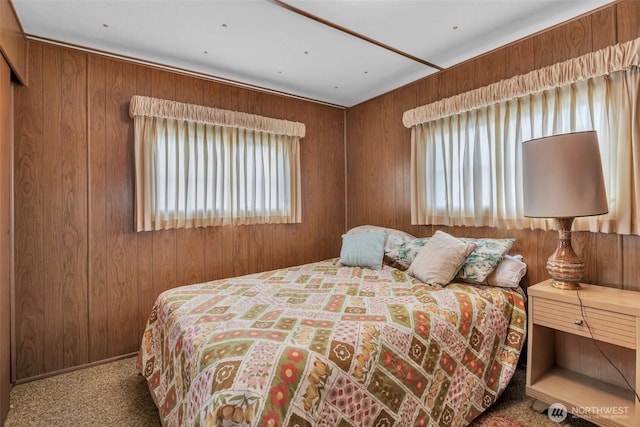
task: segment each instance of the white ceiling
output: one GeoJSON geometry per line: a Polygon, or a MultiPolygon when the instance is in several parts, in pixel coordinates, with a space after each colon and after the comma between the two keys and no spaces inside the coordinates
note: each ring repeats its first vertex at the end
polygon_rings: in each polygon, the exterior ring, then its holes
{"type": "MultiPolygon", "coordinates": [[[[271,0],[12,0],[23,29],[30,36],[134,58],[213,77],[348,107],[434,73],[435,69],[299,14],[271,0]]],[[[288,5],[440,67],[448,67],[612,2],[608,0],[284,0],[288,5]]]]}

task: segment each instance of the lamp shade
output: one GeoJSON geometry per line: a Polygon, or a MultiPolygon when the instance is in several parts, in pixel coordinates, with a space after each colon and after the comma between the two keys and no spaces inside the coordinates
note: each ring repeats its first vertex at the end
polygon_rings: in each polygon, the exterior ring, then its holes
{"type": "Polygon", "coordinates": [[[608,207],[597,135],[595,131],[589,131],[556,135],[534,139],[523,143],[523,165],[524,211],[525,217],[569,218],[604,214],[608,212],[608,207]]]}

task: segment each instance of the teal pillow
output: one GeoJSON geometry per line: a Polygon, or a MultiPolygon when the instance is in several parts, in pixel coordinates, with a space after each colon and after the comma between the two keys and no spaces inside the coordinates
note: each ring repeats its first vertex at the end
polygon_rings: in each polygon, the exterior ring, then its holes
{"type": "Polygon", "coordinates": [[[371,231],[362,233],[350,233],[342,236],[343,240],[340,256],[340,263],[344,265],[362,267],[378,270],[382,268],[382,262],[384,254],[385,233],[380,231],[371,231]]]}

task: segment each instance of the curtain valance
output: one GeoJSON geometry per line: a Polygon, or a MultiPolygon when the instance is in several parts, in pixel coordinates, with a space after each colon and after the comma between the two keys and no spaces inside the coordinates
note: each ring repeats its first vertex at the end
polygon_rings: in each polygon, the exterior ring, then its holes
{"type": "Polygon", "coordinates": [[[200,123],[259,131],[269,133],[304,138],[306,129],[303,123],[265,117],[246,113],[220,109],[136,95],[131,98],[129,113],[132,119],[137,116],[141,116],[191,121],[200,123]]]}
{"type": "Polygon", "coordinates": [[[304,124],[254,115],[134,95],[130,104],[130,115],[134,123],[136,193],[135,218],[137,231],[146,231],[179,228],[219,226],[223,225],[301,223],[301,193],[300,140],[305,134],[304,124]]]}
{"type": "Polygon", "coordinates": [[[403,124],[408,128],[452,115],[491,105],[579,81],[639,66],[640,62],[640,38],[612,46],[569,60],[539,69],[531,72],[498,82],[406,111],[403,115],[403,124]]]}

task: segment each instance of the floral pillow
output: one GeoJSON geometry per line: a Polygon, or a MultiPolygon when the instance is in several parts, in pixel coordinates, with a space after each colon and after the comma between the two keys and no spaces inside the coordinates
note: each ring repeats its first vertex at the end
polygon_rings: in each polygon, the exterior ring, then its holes
{"type": "MultiPolygon", "coordinates": [[[[464,281],[482,283],[487,277],[497,266],[505,255],[511,248],[515,242],[515,239],[461,238],[463,241],[476,244],[476,248],[467,258],[455,278],[464,281]]],[[[403,243],[397,249],[387,253],[385,257],[392,261],[391,265],[403,271],[409,268],[422,248],[428,243],[430,238],[419,238],[403,243]]]]}
{"type": "Polygon", "coordinates": [[[397,268],[404,271],[408,269],[422,248],[428,243],[430,239],[428,236],[424,238],[417,238],[403,243],[393,250],[386,254],[386,258],[390,259],[393,267],[397,268]]]}
{"type": "Polygon", "coordinates": [[[463,241],[476,244],[476,248],[466,259],[455,278],[463,281],[479,283],[484,282],[491,272],[494,271],[507,252],[509,251],[515,242],[514,238],[501,239],[479,238],[461,238],[463,241]]]}

